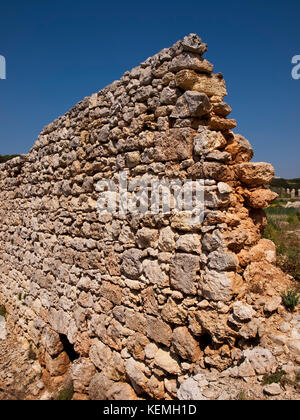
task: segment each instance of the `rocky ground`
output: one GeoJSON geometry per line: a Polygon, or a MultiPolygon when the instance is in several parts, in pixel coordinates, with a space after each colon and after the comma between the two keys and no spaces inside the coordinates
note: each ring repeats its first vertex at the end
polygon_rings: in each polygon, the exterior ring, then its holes
{"type": "MultiPolygon", "coordinates": [[[[39,399],[42,391],[44,389],[44,385],[41,379],[41,368],[36,358],[36,354],[27,342],[20,337],[15,337],[10,331],[11,329],[6,325],[6,335],[5,339],[1,334],[0,341],[0,400],[32,400],[39,399]]],[[[2,322],[2,332],[4,328],[4,326],[2,322]]]]}
{"type": "MultiPolygon", "coordinates": [[[[262,338],[259,344],[240,352],[237,349],[236,360],[232,366],[222,372],[215,369],[210,370],[201,368],[192,376],[188,375],[180,381],[178,385],[177,398],[184,400],[300,400],[300,309],[292,313],[285,310],[278,300],[270,298],[269,302],[252,302],[252,307],[269,305],[269,309],[276,309],[265,322],[262,338]]],[[[2,334],[0,340],[0,400],[43,400],[56,399],[59,389],[47,389],[46,382],[42,376],[42,369],[36,357],[35,352],[25,339],[13,336],[11,329],[6,323],[6,335],[3,334],[4,325],[2,321],[2,334]]],[[[236,314],[242,317],[247,311],[247,305],[243,306],[236,304],[236,314]]]]}
{"type": "Polygon", "coordinates": [[[216,370],[208,371],[200,368],[198,374],[185,380],[181,385],[178,391],[178,397],[183,400],[300,400],[300,314],[299,310],[293,314],[283,311],[270,316],[264,327],[263,338],[259,344],[248,349],[237,355],[237,361],[234,365],[220,373],[216,370]]]}

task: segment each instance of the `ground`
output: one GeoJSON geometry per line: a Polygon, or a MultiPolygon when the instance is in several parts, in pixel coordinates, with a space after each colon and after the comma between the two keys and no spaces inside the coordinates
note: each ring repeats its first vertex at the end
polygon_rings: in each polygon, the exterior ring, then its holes
{"type": "Polygon", "coordinates": [[[288,205],[295,205],[295,203],[279,200],[274,202],[272,206],[266,211],[268,219],[268,225],[264,233],[264,237],[271,240],[275,243],[277,251],[277,263],[282,270],[294,277],[295,281],[300,281],[300,201],[299,203],[299,207],[284,207],[288,205]]]}
{"type": "Polygon", "coordinates": [[[12,331],[8,323],[6,330],[7,334],[6,339],[0,339],[0,400],[34,400],[38,398],[40,393],[44,386],[41,380],[41,368],[36,358],[36,354],[26,340],[16,337],[10,332],[12,331]]]}

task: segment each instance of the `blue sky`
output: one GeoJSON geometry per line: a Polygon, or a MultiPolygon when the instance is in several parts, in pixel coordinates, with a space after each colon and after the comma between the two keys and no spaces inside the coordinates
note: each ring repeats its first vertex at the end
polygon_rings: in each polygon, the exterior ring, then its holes
{"type": "Polygon", "coordinates": [[[249,139],[255,151],[255,160],[271,162],[275,167],[276,175],[289,178],[300,177],[300,136],[299,132],[300,110],[300,80],[292,80],[292,56],[300,55],[300,1],[290,0],[285,2],[263,1],[201,1],[153,0],[148,2],[138,1],[114,1],[38,0],[12,1],[2,2],[0,12],[0,55],[5,56],[7,64],[7,80],[0,80],[0,154],[27,153],[32,146],[42,128],[57,117],[63,114],[84,97],[100,90],[123,74],[160,50],[171,45],[191,32],[197,33],[209,46],[206,56],[215,66],[215,71],[224,73],[229,94],[226,100],[233,107],[232,118],[236,118],[238,125],[236,131],[249,139]]]}

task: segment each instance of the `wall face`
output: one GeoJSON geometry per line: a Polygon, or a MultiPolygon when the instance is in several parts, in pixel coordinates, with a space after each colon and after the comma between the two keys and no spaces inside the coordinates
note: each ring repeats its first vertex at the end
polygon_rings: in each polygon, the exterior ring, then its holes
{"type": "Polygon", "coordinates": [[[264,163],[250,163],[253,153],[247,140],[231,131],[237,124],[227,117],[232,109],[223,101],[227,91],[221,73],[213,75],[213,66],[202,57],[207,46],[194,34],[149,59],[97,94],[85,99],[44,129],[29,154],[1,165],[0,298],[15,321],[16,329],[33,341],[39,349],[40,359],[52,377],[63,375],[70,364],[60,338],[63,333],[80,356],[71,367],[76,393],[89,394],[90,398],[119,398],[128,399],[147,394],[153,398],[175,398],[179,379],[201,367],[215,367],[221,371],[232,364],[234,350],[248,340],[257,336],[258,325],[249,327],[250,316],[245,315],[242,326],[237,321],[244,307],[242,301],[254,283],[263,287],[281,273],[274,267],[275,253],[273,243],[260,239],[265,220],[261,207],[267,206],[276,196],[263,186],[272,180],[273,174],[272,166],[264,163]],[[204,180],[205,204],[204,221],[191,225],[182,213],[151,214],[109,212],[98,214],[97,203],[102,191],[97,185],[98,181],[111,180],[117,185],[119,172],[125,172],[129,182],[140,180],[146,173],[151,179],[186,180],[204,180]]]}

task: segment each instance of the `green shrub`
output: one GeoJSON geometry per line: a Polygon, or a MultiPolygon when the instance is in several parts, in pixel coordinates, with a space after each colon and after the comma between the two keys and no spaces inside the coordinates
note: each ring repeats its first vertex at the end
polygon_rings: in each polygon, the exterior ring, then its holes
{"type": "Polygon", "coordinates": [[[4,305],[0,305],[0,316],[6,317],[7,313],[7,311],[4,305]]]}
{"type": "Polygon", "coordinates": [[[293,290],[292,289],[288,289],[287,291],[282,293],[282,301],[286,309],[290,311],[293,311],[300,301],[298,294],[299,293],[298,288],[293,290]]]}
{"type": "Polygon", "coordinates": [[[263,383],[264,385],[268,385],[273,383],[277,383],[281,382],[286,373],[285,371],[281,369],[277,369],[277,370],[274,374],[266,375],[263,378],[263,383]]]}

